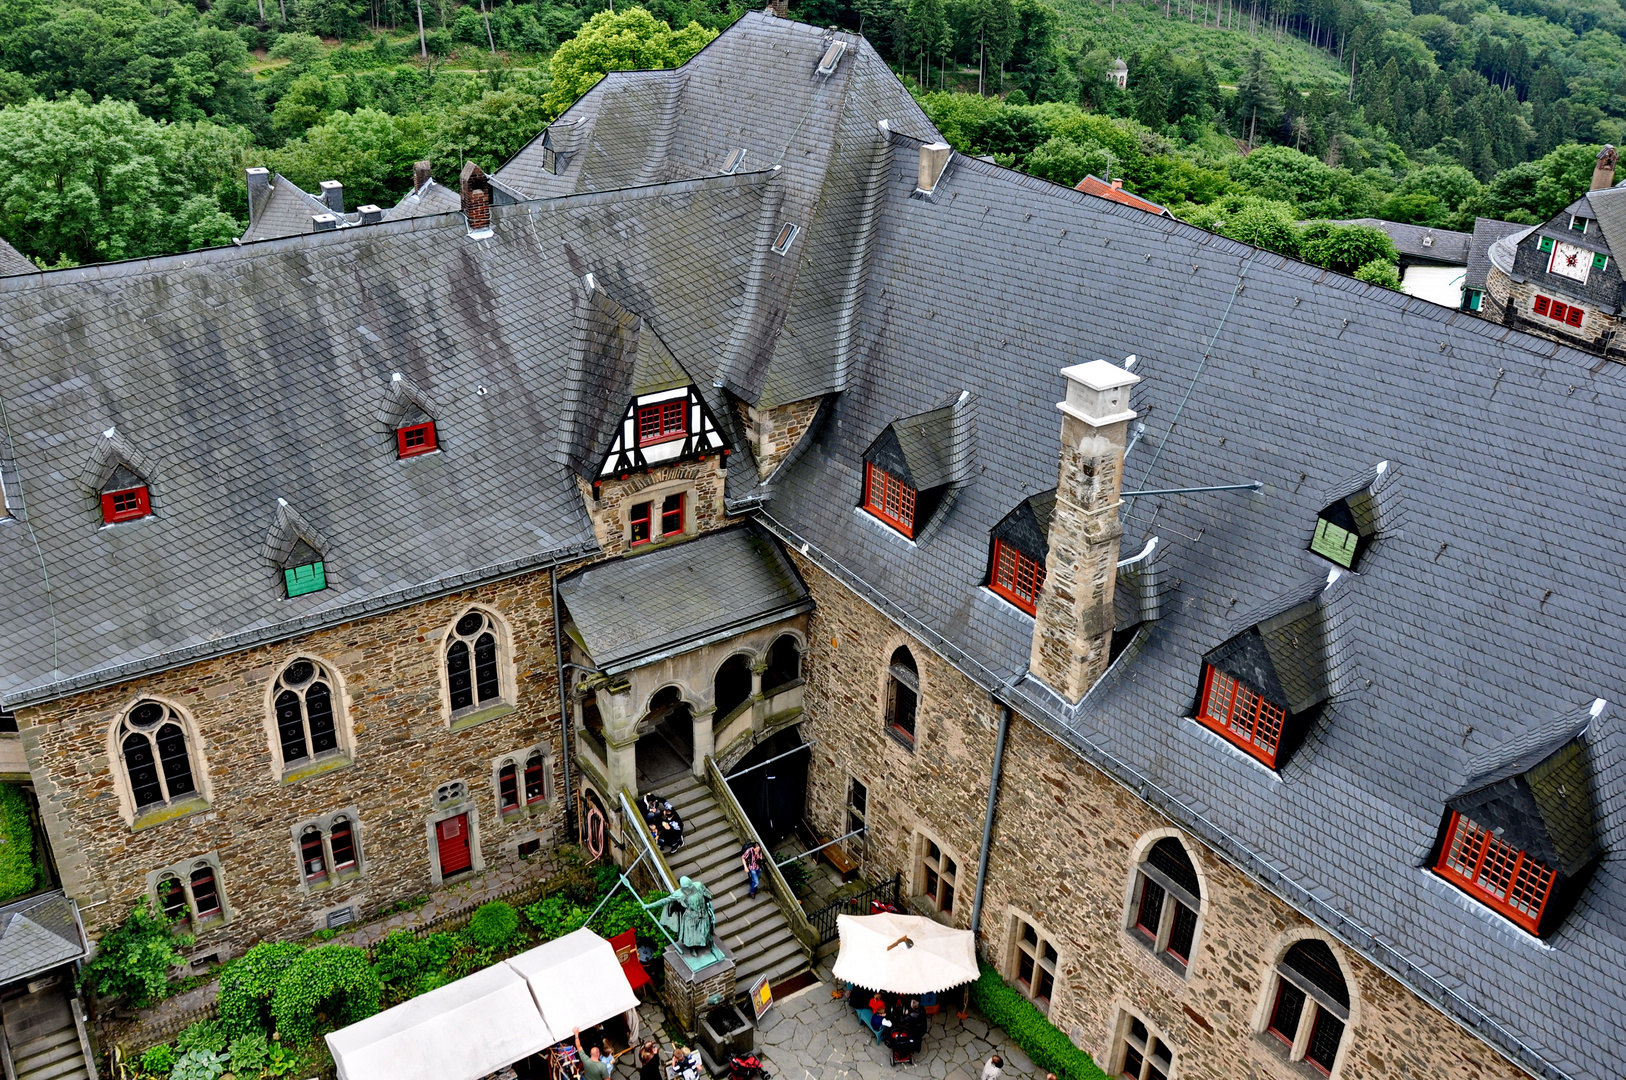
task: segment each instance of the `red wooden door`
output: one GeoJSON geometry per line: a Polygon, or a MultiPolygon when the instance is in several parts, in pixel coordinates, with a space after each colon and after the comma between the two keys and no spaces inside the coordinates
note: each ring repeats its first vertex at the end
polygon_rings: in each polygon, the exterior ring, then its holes
{"type": "Polygon", "coordinates": [[[467,813],[440,821],[436,826],[437,845],[442,877],[446,877],[469,869],[471,865],[467,813]]]}

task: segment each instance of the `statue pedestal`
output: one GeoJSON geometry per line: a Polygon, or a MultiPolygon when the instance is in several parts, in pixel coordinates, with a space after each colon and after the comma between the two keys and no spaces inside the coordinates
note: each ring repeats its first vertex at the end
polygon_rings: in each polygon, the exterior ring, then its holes
{"type": "Polygon", "coordinates": [[[731,1000],[736,992],[736,969],[732,956],[714,935],[710,951],[697,954],[670,944],[664,952],[665,976],[664,1000],[669,1014],[692,1037],[698,1030],[698,1017],[716,1005],[731,1000]]]}

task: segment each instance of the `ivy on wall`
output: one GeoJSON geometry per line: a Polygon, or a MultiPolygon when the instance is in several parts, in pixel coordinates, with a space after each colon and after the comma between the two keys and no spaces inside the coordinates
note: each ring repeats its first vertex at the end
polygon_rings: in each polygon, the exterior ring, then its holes
{"type": "Polygon", "coordinates": [[[33,891],[40,877],[35,854],[34,836],[27,798],[17,786],[3,783],[0,787],[0,903],[33,891]]]}

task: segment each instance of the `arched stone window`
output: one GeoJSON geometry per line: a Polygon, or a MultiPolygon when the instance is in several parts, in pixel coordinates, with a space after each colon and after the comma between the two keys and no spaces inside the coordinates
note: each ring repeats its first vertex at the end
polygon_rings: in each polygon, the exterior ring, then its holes
{"type": "Polygon", "coordinates": [[[451,710],[454,716],[500,702],[502,698],[502,682],[499,664],[499,635],[491,617],[482,611],[471,610],[460,617],[454,626],[446,651],[446,667],[451,710]]]}
{"type": "Polygon", "coordinates": [[[800,665],[801,661],[800,651],[796,638],[790,634],[784,634],[774,641],[769,651],[767,667],[762,678],[762,686],[765,693],[797,680],[801,677],[800,665]]]}
{"type": "Polygon", "coordinates": [[[1267,981],[1263,1028],[1266,1037],[1291,1061],[1302,1061],[1330,1077],[1340,1064],[1345,1032],[1350,1019],[1350,994],[1342,966],[1328,943],[1318,938],[1305,938],[1290,945],[1267,981]]]}
{"type": "Polygon", "coordinates": [[[1151,845],[1136,868],[1126,926],[1136,940],[1184,974],[1194,954],[1199,927],[1201,888],[1197,871],[1183,843],[1176,836],[1164,836],[1151,845]]]}
{"type": "Polygon", "coordinates": [[[195,933],[230,919],[230,913],[223,890],[220,861],[216,853],[210,852],[152,872],[147,877],[149,896],[159,911],[172,919],[189,921],[195,933]]]}
{"type": "Polygon", "coordinates": [[[307,884],[317,884],[326,881],[328,873],[328,867],[322,833],[318,828],[313,825],[305,827],[299,841],[303,876],[307,884]]]}
{"type": "Polygon", "coordinates": [[[139,814],[148,808],[166,806],[186,797],[195,797],[199,794],[183,721],[171,708],[157,701],[145,700],[136,704],[121,721],[118,736],[119,746],[135,812],[139,814]]]}
{"type": "Polygon", "coordinates": [[[338,884],[360,874],[361,868],[357,815],[354,807],[342,811],[303,821],[293,827],[293,835],[298,857],[301,881],[308,892],[338,884]]]}
{"type": "Polygon", "coordinates": [[[337,756],[342,753],[336,684],[330,673],[316,661],[302,657],[294,660],[285,667],[274,684],[272,695],[277,744],[283,770],[299,768],[325,756],[337,756]]]}
{"type": "Polygon", "coordinates": [[[184,885],[175,874],[165,874],[159,880],[156,889],[160,911],[170,919],[181,920],[189,917],[188,901],[184,885]]]}
{"type": "Polygon", "coordinates": [[[548,755],[552,752],[546,743],[507,754],[493,762],[498,809],[504,820],[543,807],[550,795],[548,755]]]}
{"type": "Polygon", "coordinates": [[[919,697],[919,679],[917,665],[908,648],[899,646],[893,653],[889,663],[885,704],[885,722],[887,731],[912,751],[915,744],[916,715],[919,697]]]}
{"type": "Polygon", "coordinates": [[[751,697],[752,671],[749,659],[742,655],[734,655],[725,660],[716,673],[714,684],[715,718],[720,720],[732,713],[751,697]]]}

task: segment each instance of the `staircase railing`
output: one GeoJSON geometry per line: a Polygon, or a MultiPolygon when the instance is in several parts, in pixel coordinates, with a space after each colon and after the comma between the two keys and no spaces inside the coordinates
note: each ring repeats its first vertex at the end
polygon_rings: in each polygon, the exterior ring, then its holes
{"type": "MultiPolygon", "coordinates": [[[[770,858],[765,858],[763,870],[771,893],[789,923],[792,932],[809,956],[815,955],[820,944],[820,937],[780,870],[770,858]]],[[[744,811],[712,757],[708,754],[705,759],[707,786],[715,798],[722,813],[737,834],[760,845],[765,855],[769,850],[744,811]]]]}
{"type": "Polygon", "coordinates": [[[643,817],[635,808],[636,802],[623,787],[618,794],[626,830],[637,838],[643,856],[652,870],[660,885],[669,892],[675,892],[678,888],[678,881],[643,817]]]}

